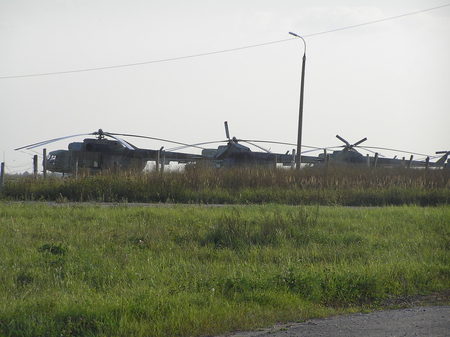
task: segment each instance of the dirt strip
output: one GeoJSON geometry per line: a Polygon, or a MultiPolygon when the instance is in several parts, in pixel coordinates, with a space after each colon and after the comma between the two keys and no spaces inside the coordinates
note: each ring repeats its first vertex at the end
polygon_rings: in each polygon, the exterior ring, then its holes
{"type": "Polygon", "coordinates": [[[429,307],[417,307],[373,312],[366,314],[356,314],[345,316],[340,316],[323,319],[314,319],[301,323],[278,324],[270,328],[257,331],[237,332],[226,334],[221,336],[246,337],[264,336],[279,337],[285,337],[302,336],[317,337],[321,336],[334,337],[365,336],[365,337],[392,336],[425,336],[429,337],[446,336],[450,336],[450,306],[433,306],[429,307]]]}
{"type": "Polygon", "coordinates": [[[338,337],[361,336],[367,337],[406,336],[425,336],[429,337],[450,336],[450,290],[439,293],[421,296],[406,296],[385,301],[384,306],[385,310],[347,315],[343,315],[321,319],[313,319],[298,323],[280,323],[268,328],[251,331],[232,332],[217,337],[254,337],[258,336],[283,337],[305,336],[314,337],[338,337]]]}

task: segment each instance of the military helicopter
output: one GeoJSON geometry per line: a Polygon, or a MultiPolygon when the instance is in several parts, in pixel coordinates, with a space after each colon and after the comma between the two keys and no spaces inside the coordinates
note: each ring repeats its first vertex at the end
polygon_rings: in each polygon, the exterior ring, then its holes
{"type": "MultiPolygon", "coordinates": [[[[256,144],[257,143],[267,143],[287,145],[292,145],[294,144],[270,141],[250,140],[238,139],[235,137],[230,137],[228,123],[226,120],[224,123],[225,128],[226,140],[225,140],[194,144],[193,146],[201,146],[212,143],[222,142],[226,142],[226,145],[222,145],[215,149],[211,148],[203,149],[201,153],[209,165],[217,167],[218,168],[225,167],[251,165],[270,166],[281,164],[284,166],[293,166],[295,163],[295,149],[291,155],[288,150],[285,154],[273,153],[256,144]],[[260,149],[265,152],[256,152],[241,143],[246,143],[260,149]]],[[[317,157],[309,156],[302,156],[302,163],[316,163],[322,160],[324,160],[317,157]]],[[[184,146],[176,149],[184,148],[184,146]]]]}
{"type": "Polygon", "coordinates": [[[396,150],[387,148],[371,147],[370,146],[362,148],[368,151],[374,153],[374,156],[365,156],[356,150],[355,148],[367,140],[367,138],[364,138],[353,144],[351,144],[341,136],[337,135],[335,136],[345,144],[342,150],[334,151],[330,154],[327,155],[326,148],[323,154],[319,154],[320,161],[321,163],[344,164],[355,164],[366,165],[372,167],[378,166],[387,167],[413,167],[417,168],[436,167],[444,167],[448,158],[450,151],[439,151],[435,154],[442,154],[438,161],[434,162],[430,162],[430,157],[422,154],[412,152],[396,150]],[[394,151],[411,154],[409,160],[404,159],[390,158],[385,158],[379,155],[379,153],[372,150],[371,149],[394,151]],[[413,160],[413,155],[426,156],[426,160],[424,161],[413,160]]]}
{"type": "Polygon", "coordinates": [[[16,150],[31,149],[64,139],[88,135],[95,136],[95,138],[87,138],[80,142],[73,142],[68,145],[68,150],[58,150],[50,152],[45,160],[45,167],[47,171],[62,173],[73,173],[79,168],[83,168],[87,169],[92,173],[96,173],[106,169],[133,169],[141,171],[144,169],[148,161],[154,161],[163,160],[166,164],[172,161],[180,163],[185,163],[202,159],[201,155],[164,151],[162,147],[161,150],[141,149],[118,137],[121,136],[144,138],[168,142],[177,144],[188,145],[182,143],[151,137],[127,134],[109,133],[99,129],[98,131],[85,134],[80,134],[56,138],[36,143],[15,149],[16,150]]]}

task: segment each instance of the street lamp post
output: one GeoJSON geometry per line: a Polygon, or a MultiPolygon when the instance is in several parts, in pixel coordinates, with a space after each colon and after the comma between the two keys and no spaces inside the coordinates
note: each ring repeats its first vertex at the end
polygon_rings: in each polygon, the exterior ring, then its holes
{"type": "Polygon", "coordinates": [[[304,52],[302,62],[301,84],[300,89],[300,96],[299,111],[298,132],[297,147],[297,151],[296,168],[300,170],[301,162],[301,149],[302,131],[303,109],[304,86],[305,69],[306,57],[306,43],[304,39],[300,36],[292,32],[289,32],[289,34],[299,38],[303,40],[304,46],[304,52]]]}

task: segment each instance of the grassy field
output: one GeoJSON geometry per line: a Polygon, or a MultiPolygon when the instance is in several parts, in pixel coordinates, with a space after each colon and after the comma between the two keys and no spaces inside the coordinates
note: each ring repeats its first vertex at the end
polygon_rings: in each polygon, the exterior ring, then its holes
{"type": "Polygon", "coordinates": [[[346,167],[314,168],[298,170],[282,169],[277,170],[257,167],[247,167],[221,170],[194,168],[181,171],[135,173],[123,171],[118,174],[112,174],[108,172],[93,176],[80,174],[79,179],[55,177],[46,179],[16,176],[7,176],[3,193],[0,197],[4,200],[65,201],[121,202],[218,204],[258,204],[271,203],[295,205],[318,205],[368,206],[409,205],[432,206],[450,204],[450,169],[433,170],[397,169],[371,169],[364,167],[346,167]]]}
{"type": "Polygon", "coordinates": [[[163,205],[147,207],[133,207],[123,203],[115,206],[56,204],[52,205],[1,202],[0,210],[0,336],[201,336],[266,326],[278,321],[293,321],[376,308],[389,298],[450,290],[450,206],[426,207],[409,206],[374,208],[355,208],[312,206],[262,205],[212,207],[197,205],[163,205]]]}

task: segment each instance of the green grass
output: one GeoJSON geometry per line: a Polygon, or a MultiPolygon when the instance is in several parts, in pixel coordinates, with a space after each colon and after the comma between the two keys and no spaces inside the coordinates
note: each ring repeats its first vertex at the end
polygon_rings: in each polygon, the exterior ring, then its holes
{"type": "Polygon", "coordinates": [[[295,321],[347,312],[377,308],[385,299],[443,291],[450,289],[450,206],[427,208],[415,207],[353,208],[306,206],[174,206],[134,207],[122,205],[112,207],[26,204],[0,202],[0,336],[200,336],[266,326],[278,321],[295,321]]]}
{"type": "Polygon", "coordinates": [[[153,171],[139,174],[128,172],[113,174],[106,172],[93,176],[83,176],[76,180],[72,178],[59,178],[6,177],[2,200],[62,201],[119,202],[222,204],[263,204],[270,203],[296,205],[318,205],[368,206],[405,205],[435,206],[450,204],[450,170],[378,169],[371,169],[363,167],[339,167],[303,169],[299,171],[287,169],[271,169],[254,167],[219,170],[196,168],[161,173],[153,171]]]}

